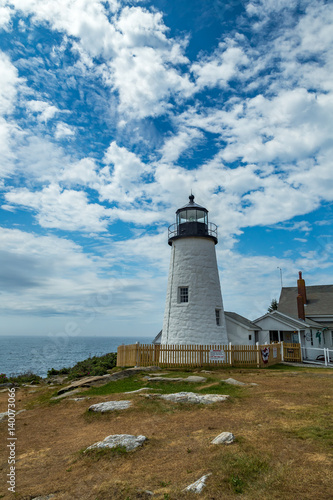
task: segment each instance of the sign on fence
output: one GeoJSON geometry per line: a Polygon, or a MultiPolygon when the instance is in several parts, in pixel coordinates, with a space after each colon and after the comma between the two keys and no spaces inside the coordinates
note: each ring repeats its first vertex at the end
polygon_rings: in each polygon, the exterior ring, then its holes
{"type": "Polygon", "coordinates": [[[223,349],[211,349],[209,353],[209,361],[220,361],[225,362],[225,353],[223,349]]]}
{"type": "Polygon", "coordinates": [[[273,347],[273,358],[277,358],[277,348],[275,347],[273,347]]]}

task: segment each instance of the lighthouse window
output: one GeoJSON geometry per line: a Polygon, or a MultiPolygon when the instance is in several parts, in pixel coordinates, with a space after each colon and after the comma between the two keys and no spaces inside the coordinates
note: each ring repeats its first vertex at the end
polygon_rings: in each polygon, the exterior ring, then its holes
{"type": "Polygon", "coordinates": [[[179,287],[179,302],[182,303],[187,303],[188,301],[188,287],[179,287]]]}
{"type": "Polygon", "coordinates": [[[196,216],[197,220],[197,222],[202,223],[207,223],[206,216],[207,214],[203,211],[197,210],[196,216]]]}
{"type": "Polygon", "coordinates": [[[220,326],[221,322],[220,313],[220,309],[215,309],[216,321],[216,325],[220,326]]]}

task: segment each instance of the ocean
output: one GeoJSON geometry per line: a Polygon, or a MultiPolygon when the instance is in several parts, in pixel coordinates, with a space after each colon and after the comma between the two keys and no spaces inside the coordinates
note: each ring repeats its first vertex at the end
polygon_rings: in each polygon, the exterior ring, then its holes
{"type": "Polygon", "coordinates": [[[61,336],[59,337],[38,336],[0,336],[0,373],[4,373],[8,376],[28,372],[32,372],[42,377],[46,377],[48,370],[52,368],[59,369],[65,367],[70,367],[74,365],[78,362],[93,356],[98,356],[112,352],[117,352],[118,345],[125,344],[132,344],[138,342],[145,344],[150,343],[153,339],[149,337],[80,337],[61,336]]]}

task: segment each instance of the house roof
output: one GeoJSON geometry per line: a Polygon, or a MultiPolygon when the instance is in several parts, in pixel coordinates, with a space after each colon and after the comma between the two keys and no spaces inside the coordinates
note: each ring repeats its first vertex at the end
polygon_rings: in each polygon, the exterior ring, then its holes
{"type": "Polygon", "coordinates": [[[266,314],[255,320],[255,324],[268,317],[274,318],[281,323],[288,326],[293,330],[298,330],[310,327],[322,328],[322,324],[316,322],[308,318],[304,321],[300,319],[294,318],[296,317],[291,317],[276,310],[266,313],[266,314]]]}
{"type": "Polygon", "coordinates": [[[225,311],[224,315],[232,320],[233,320],[251,330],[261,330],[261,328],[257,325],[246,318],[234,312],[229,312],[225,311]]]}
{"type": "Polygon", "coordinates": [[[160,331],[156,336],[152,342],[153,344],[157,344],[161,343],[162,331],[161,329],[160,331]]]}
{"type": "MultiPolygon", "coordinates": [[[[328,316],[333,315],[333,285],[320,285],[316,286],[306,286],[307,303],[305,306],[305,315],[307,319],[310,318],[316,319],[315,316],[328,316]]],[[[278,306],[278,311],[289,316],[296,318],[298,317],[297,306],[298,287],[285,287],[282,288],[278,306]]]]}

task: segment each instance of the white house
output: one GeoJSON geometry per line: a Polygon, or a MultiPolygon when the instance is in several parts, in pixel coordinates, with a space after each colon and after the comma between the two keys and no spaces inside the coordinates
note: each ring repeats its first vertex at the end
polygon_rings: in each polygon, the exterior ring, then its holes
{"type": "Polygon", "coordinates": [[[261,327],[260,338],[260,343],[276,341],[295,342],[300,342],[302,349],[302,356],[304,360],[323,360],[324,356],[323,349],[325,348],[330,350],[329,356],[333,359],[333,285],[326,285],[306,286],[300,271],[296,287],[284,287],[282,288],[277,310],[266,314],[254,321],[255,324],[261,327]]]}
{"type": "Polygon", "coordinates": [[[229,342],[234,345],[254,345],[260,341],[261,327],[242,316],[238,314],[233,312],[229,312],[225,311],[226,326],[228,335],[229,342]]]}

